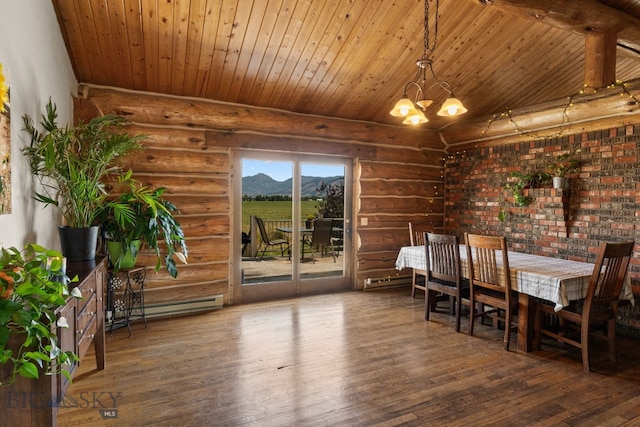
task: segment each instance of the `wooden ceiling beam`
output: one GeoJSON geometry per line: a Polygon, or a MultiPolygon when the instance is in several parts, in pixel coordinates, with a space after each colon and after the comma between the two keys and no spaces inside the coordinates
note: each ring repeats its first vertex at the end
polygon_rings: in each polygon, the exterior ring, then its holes
{"type": "Polygon", "coordinates": [[[615,82],[616,78],[616,31],[612,28],[611,30],[600,32],[591,32],[585,34],[585,47],[584,84],[586,88],[603,88],[615,82]]]}
{"type": "Polygon", "coordinates": [[[527,108],[518,109],[499,116],[489,116],[462,123],[454,123],[440,130],[442,139],[447,145],[447,152],[458,151],[468,149],[557,136],[603,129],[603,123],[607,127],[618,127],[636,123],[640,114],[640,104],[636,100],[640,98],[640,79],[636,79],[625,84],[599,90],[592,94],[580,94],[567,98],[559,99],[527,108]]]}
{"type": "Polygon", "coordinates": [[[620,29],[640,25],[640,20],[622,12],[604,5],[594,0],[567,0],[563,1],[553,0],[478,0],[486,6],[494,6],[537,21],[546,23],[553,26],[581,33],[603,31],[613,28],[620,29]]]}
{"type": "Polygon", "coordinates": [[[640,51],[640,20],[630,15],[602,4],[594,0],[479,0],[481,4],[498,8],[539,22],[543,22],[555,27],[582,34],[611,31],[613,29],[617,31],[618,46],[632,51],[636,56],[640,51]]]}

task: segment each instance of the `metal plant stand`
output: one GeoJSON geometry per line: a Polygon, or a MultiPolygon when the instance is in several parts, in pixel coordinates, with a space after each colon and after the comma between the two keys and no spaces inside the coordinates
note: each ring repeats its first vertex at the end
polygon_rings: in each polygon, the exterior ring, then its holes
{"type": "Polygon", "coordinates": [[[144,286],[146,275],[146,269],[143,267],[135,267],[130,269],[121,269],[116,272],[111,269],[108,272],[107,294],[106,315],[106,323],[111,333],[114,328],[127,327],[131,337],[131,322],[142,318],[146,329],[147,325],[145,312],[144,293],[144,286]]]}

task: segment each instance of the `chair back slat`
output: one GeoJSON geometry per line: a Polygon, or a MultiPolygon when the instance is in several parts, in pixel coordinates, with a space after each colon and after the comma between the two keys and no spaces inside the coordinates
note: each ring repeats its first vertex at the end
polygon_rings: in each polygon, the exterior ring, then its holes
{"type": "Polygon", "coordinates": [[[590,307],[594,302],[605,303],[609,301],[615,301],[619,298],[626,276],[630,260],[633,250],[634,242],[613,243],[609,242],[603,242],[600,246],[598,255],[590,281],[585,301],[590,307]]]}
{"type": "Polygon", "coordinates": [[[427,259],[428,280],[437,279],[452,283],[459,284],[461,279],[461,266],[458,241],[457,236],[449,235],[443,235],[431,233],[424,233],[423,239],[425,242],[425,252],[427,259]]]}
{"type": "Polygon", "coordinates": [[[425,240],[424,232],[430,232],[431,230],[425,225],[408,222],[409,229],[410,241],[411,246],[421,246],[425,245],[425,240]]]}

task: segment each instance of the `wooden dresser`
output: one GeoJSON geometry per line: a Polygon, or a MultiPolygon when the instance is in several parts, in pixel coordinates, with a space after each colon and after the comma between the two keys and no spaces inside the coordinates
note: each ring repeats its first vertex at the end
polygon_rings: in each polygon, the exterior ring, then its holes
{"type": "MultiPolygon", "coordinates": [[[[104,288],[106,283],[107,261],[106,257],[100,257],[95,260],[67,263],[67,275],[71,278],[78,276],[79,281],[70,283],[69,289],[77,288],[81,291],[83,299],[69,297],[67,304],[58,310],[58,316],[66,317],[69,327],[65,328],[58,327],[56,332],[61,350],[72,351],[82,359],[93,341],[95,348],[97,370],[105,369],[104,296],[104,288]]],[[[54,402],[65,401],[65,391],[70,383],[64,375],[49,376],[41,374],[39,380],[32,380],[17,376],[15,384],[0,388],[2,392],[0,415],[0,424],[10,426],[57,426],[57,404],[50,404],[54,402]]],[[[69,371],[73,378],[79,362],[63,368],[69,371]]]]}
{"type": "MultiPolygon", "coordinates": [[[[79,281],[70,283],[69,289],[77,288],[81,291],[83,298],[79,299],[71,298],[61,310],[59,315],[67,317],[69,328],[58,328],[57,334],[59,339],[61,349],[65,351],[73,351],[82,360],[93,341],[95,349],[97,369],[102,371],[105,367],[105,342],[104,319],[104,291],[106,282],[107,260],[105,256],[92,261],[74,262],[67,264],[67,275],[71,278],[78,276],[79,281]],[[76,322],[70,322],[73,318],[76,322]]],[[[61,376],[57,392],[61,394],[69,384],[65,376],[61,376]]],[[[78,363],[66,368],[73,378],[78,363]]]]}

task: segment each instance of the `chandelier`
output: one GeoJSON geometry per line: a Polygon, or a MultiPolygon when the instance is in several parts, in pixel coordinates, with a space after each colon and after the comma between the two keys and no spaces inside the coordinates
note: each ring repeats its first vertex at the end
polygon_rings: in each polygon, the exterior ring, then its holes
{"type": "Polygon", "coordinates": [[[429,122],[424,112],[433,102],[427,95],[427,77],[433,77],[433,82],[429,87],[429,91],[435,87],[439,87],[448,93],[448,96],[437,113],[440,116],[455,116],[463,114],[468,111],[459,100],[454,96],[452,88],[448,82],[438,79],[432,67],[433,60],[428,56],[435,49],[437,39],[439,0],[435,1],[436,5],[435,16],[435,28],[432,46],[430,46],[429,13],[429,6],[430,0],[425,0],[424,15],[424,49],[423,56],[416,63],[418,70],[414,79],[406,84],[402,98],[398,101],[390,112],[391,116],[404,117],[403,124],[417,124],[429,122]],[[408,93],[412,89],[416,89],[414,101],[409,98],[408,93]]]}

